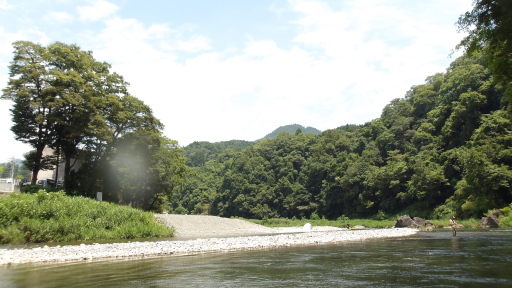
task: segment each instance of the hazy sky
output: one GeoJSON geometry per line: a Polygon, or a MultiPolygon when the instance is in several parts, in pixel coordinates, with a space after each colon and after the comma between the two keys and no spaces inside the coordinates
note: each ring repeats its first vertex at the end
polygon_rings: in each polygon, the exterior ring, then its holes
{"type": "MultiPolygon", "coordinates": [[[[445,70],[454,58],[449,58],[450,52],[464,35],[458,33],[454,24],[462,13],[471,10],[472,0],[360,0],[356,1],[262,0],[110,0],[0,0],[0,87],[4,88],[8,79],[8,66],[13,56],[12,41],[26,40],[46,45],[56,41],[78,44],[83,50],[91,50],[97,61],[106,61],[130,83],[130,93],[145,102],[165,125],[164,135],[184,146],[194,141],[257,140],[280,126],[297,123],[323,130],[335,128],[347,124],[362,124],[378,117],[385,105],[395,98],[403,97],[411,86],[424,83],[426,77],[445,70]]],[[[0,163],[11,157],[21,158],[30,148],[14,140],[11,128],[10,101],[0,100],[0,163]]]]}

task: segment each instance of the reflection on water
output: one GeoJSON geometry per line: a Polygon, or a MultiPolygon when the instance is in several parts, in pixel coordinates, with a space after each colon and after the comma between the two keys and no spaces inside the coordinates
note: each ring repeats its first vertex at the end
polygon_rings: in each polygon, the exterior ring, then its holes
{"type": "Polygon", "coordinates": [[[0,267],[0,287],[238,287],[365,287],[369,286],[382,287],[480,287],[484,285],[495,287],[512,287],[512,231],[478,232],[465,232],[461,230],[459,236],[453,238],[450,232],[421,233],[412,237],[396,239],[386,239],[318,246],[293,247],[242,252],[218,253],[187,256],[175,256],[148,259],[104,261],[44,265],[38,264],[0,267]]]}

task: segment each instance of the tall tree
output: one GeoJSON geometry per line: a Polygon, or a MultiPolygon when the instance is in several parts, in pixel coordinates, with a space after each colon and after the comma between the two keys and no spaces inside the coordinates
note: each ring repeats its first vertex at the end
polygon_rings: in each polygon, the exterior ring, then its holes
{"type": "Polygon", "coordinates": [[[116,150],[111,156],[113,160],[111,169],[110,177],[116,179],[117,187],[113,188],[117,190],[121,203],[127,204],[147,210],[152,210],[156,202],[164,197],[168,197],[178,190],[184,183],[185,177],[188,172],[188,168],[185,164],[185,158],[181,155],[182,149],[178,147],[177,142],[168,139],[162,136],[158,130],[146,130],[140,129],[123,136],[120,140],[116,150]]]}
{"type": "Polygon", "coordinates": [[[512,80],[512,49],[512,1],[508,0],[474,0],[474,6],[472,11],[467,12],[459,17],[457,24],[460,31],[466,32],[469,34],[457,45],[457,49],[465,49],[465,54],[471,54],[475,52],[482,52],[485,56],[487,63],[493,71],[493,75],[498,82],[505,85],[509,85],[512,80]]]}
{"type": "Polygon", "coordinates": [[[43,149],[51,143],[53,138],[52,133],[55,124],[51,115],[54,111],[53,102],[54,92],[50,82],[52,78],[48,69],[48,49],[40,45],[25,41],[18,41],[13,43],[14,51],[14,57],[9,67],[10,77],[6,88],[3,89],[2,99],[12,100],[14,103],[11,109],[13,125],[11,129],[15,135],[15,139],[24,143],[30,144],[35,150],[31,159],[33,161],[31,166],[32,174],[31,183],[36,184],[38,173],[45,164],[43,161],[43,149]]]}
{"type": "Polygon", "coordinates": [[[109,74],[110,65],[96,61],[92,56],[91,52],[82,51],[77,45],[68,45],[57,42],[48,47],[49,68],[52,78],[51,84],[53,88],[54,95],[53,102],[55,109],[52,117],[55,124],[54,135],[54,140],[50,146],[63,154],[65,162],[64,173],[64,183],[66,191],[70,191],[71,187],[70,175],[73,164],[72,159],[78,159],[80,151],[92,147],[97,140],[103,138],[108,130],[102,108],[107,106],[107,92],[104,88],[105,77],[109,74]]]}

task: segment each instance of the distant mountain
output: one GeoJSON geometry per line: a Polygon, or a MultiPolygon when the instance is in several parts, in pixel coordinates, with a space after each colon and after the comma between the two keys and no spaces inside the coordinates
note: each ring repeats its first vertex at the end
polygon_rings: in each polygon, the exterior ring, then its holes
{"type": "Polygon", "coordinates": [[[263,138],[255,141],[254,142],[241,140],[234,140],[211,143],[206,141],[196,141],[184,147],[185,152],[183,154],[187,160],[186,164],[191,167],[199,167],[204,166],[206,162],[215,159],[223,153],[227,154],[235,152],[239,152],[256,143],[257,141],[269,138],[273,138],[282,132],[296,133],[297,129],[300,129],[304,133],[309,133],[317,135],[323,132],[313,127],[307,127],[297,124],[293,124],[280,127],[276,129],[271,133],[267,135],[263,138]],[[230,152],[226,150],[232,150],[230,152]]]}
{"type": "Polygon", "coordinates": [[[253,142],[241,140],[231,140],[229,141],[225,141],[212,143],[204,141],[197,141],[190,144],[184,147],[185,151],[184,155],[187,160],[187,165],[193,167],[198,167],[203,166],[207,162],[214,159],[219,154],[229,149],[235,152],[239,152],[255,143],[253,142]]]}
{"type": "Polygon", "coordinates": [[[320,134],[323,132],[313,127],[305,127],[301,125],[297,124],[292,124],[290,125],[282,126],[276,129],[272,132],[268,134],[260,140],[266,139],[268,138],[272,138],[276,137],[279,133],[284,132],[295,133],[299,129],[304,133],[310,133],[316,135],[320,134]]]}

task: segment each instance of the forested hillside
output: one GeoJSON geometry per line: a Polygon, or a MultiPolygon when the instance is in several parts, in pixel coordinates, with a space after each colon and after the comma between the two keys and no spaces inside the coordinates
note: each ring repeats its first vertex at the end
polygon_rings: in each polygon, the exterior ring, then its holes
{"type": "Polygon", "coordinates": [[[305,127],[301,125],[297,124],[290,124],[292,125],[288,125],[282,126],[276,129],[272,132],[268,134],[260,140],[265,139],[271,138],[275,138],[279,133],[283,132],[296,133],[297,131],[301,131],[303,133],[310,133],[316,135],[321,134],[319,133],[323,132],[313,127],[305,127]]]}
{"type": "Polygon", "coordinates": [[[445,72],[427,77],[425,83],[412,87],[403,98],[397,98],[383,108],[381,117],[362,125],[349,125],[325,131],[319,135],[281,132],[275,138],[262,140],[238,152],[230,149],[208,154],[208,161],[195,168],[195,174],[181,192],[172,196],[172,211],[178,213],[205,213],[227,217],[236,216],[249,218],[294,217],[310,217],[313,213],[332,220],[341,216],[385,218],[406,213],[416,216],[434,218],[455,214],[462,218],[479,217],[489,209],[505,207],[512,202],[511,184],[512,180],[512,127],[503,88],[493,82],[491,73],[481,58],[462,57],[455,60],[445,72]]]}
{"type": "Polygon", "coordinates": [[[229,141],[225,141],[213,143],[208,142],[204,141],[197,141],[190,144],[185,147],[184,155],[187,160],[186,165],[193,167],[199,167],[204,166],[205,163],[215,158],[215,154],[216,155],[224,151],[229,149],[233,152],[239,152],[255,143],[253,142],[241,140],[231,140],[229,141]]]}

